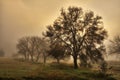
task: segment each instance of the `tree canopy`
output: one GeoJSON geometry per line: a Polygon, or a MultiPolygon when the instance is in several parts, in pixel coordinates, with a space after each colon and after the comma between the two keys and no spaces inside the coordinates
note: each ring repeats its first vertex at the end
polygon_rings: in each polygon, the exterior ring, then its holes
{"type": "Polygon", "coordinates": [[[86,62],[89,62],[103,60],[103,56],[102,55],[105,50],[105,48],[103,42],[107,37],[107,32],[104,28],[102,20],[102,17],[97,15],[96,14],[95,16],[93,11],[83,11],[83,9],[79,7],[69,7],[67,10],[63,9],[61,9],[61,13],[59,17],[56,19],[52,25],[47,26],[46,37],[48,37],[50,39],[51,43],[56,43],[56,41],[58,41],[64,43],[67,48],[68,50],[69,48],[70,56],[71,54],[73,58],[74,68],[78,68],[77,60],[78,58],[79,57],[82,62],[82,60],[84,61],[82,56],[85,56],[86,62]]]}

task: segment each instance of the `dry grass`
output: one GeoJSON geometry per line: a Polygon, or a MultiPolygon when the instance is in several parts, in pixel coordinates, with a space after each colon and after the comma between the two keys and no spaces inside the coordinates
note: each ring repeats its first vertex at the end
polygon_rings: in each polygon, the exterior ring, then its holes
{"type": "Polygon", "coordinates": [[[26,62],[21,62],[16,60],[5,58],[0,58],[0,77],[20,77],[24,76],[30,72],[38,67],[37,64],[34,64],[26,62]]]}
{"type": "MultiPolygon", "coordinates": [[[[101,75],[99,75],[98,71],[92,71],[91,69],[87,68],[80,68],[76,70],[72,68],[74,67],[70,64],[63,64],[65,63],[59,64],[54,63],[50,64],[51,63],[47,64],[44,64],[46,65],[38,63],[37,64],[35,63],[25,62],[12,59],[8,58],[0,58],[0,77],[8,78],[13,77],[11,78],[16,78],[22,80],[24,76],[24,79],[27,80],[49,80],[47,79],[52,80],[104,80],[102,76],[101,78],[101,75]]],[[[116,63],[116,66],[114,65],[114,71],[115,71],[116,68],[118,72],[120,69],[120,65],[118,65],[120,63],[116,63]],[[119,67],[117,68],[115,67],[117,66],[119,67]]],[[[118,78],[118,80],[120,80],[119,73],[115,74],[114,76],[118,78]]],[[[115,63],[115,62],[113,63],[112,61],[111,65],[115,63]]],[[[113,79],[107,79],[110,80],[115,80],[113,79]]],[[[116,72],[113,72],[115,73],[116,73],[116,72]]]]}
{"type": "Polygon", "coordinates": [[[112,70],[111,70],[113,74],[117,79],[118,80],[120,80],[120,61],[108,61],[108,65],[111,66],[112,66],[112,70]]]}

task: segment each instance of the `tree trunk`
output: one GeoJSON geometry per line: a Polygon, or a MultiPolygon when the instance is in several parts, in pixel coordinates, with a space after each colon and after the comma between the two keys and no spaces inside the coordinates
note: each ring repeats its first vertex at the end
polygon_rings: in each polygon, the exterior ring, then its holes
{"type": "Polygon", "coordinates": [[[76,32],[74,26],[72,26],[71,31],[72,29],[72,33],[73,43],[73,57],[74,65],[74,69],[78,69],[77,58],[78,54],[77,56],[77,45],[76,47],[77,43],[76,36],[76,32]]]}
{"type": "Polygon", "coordinates": [[[29,55],[30,54],[26,53],[26,60],[29,61],[29,55]]]}
{"type": "Polygon", "coordinates": [[[29,54],[27,55],[28,57],[28,62],[29,60],[29,54]]]}
{"type": "Polygon", "coordinates": [[[44,65],[46,62],[46,55],[44,51],[43,53],[44,61],[44,65]]]}
{"type": "Polygon", "coordinates": [[[73,56],[74,65],[74,69],[78,69],[77,58],[76,54],[75,56],[73,56]]]}
{"type": "Polygon", "coordinates": [[[59,65],[60,61],[60,60],[61,59],[57,58],[57,62],[59,65]]]}
{"type": "Polygon", "coordinates": [[[34,62],[33,55],[31,55],[31,61],[34,62]]]}
{"type": "Polygon", "coordinates": [[[25,58],[25,62],[27,58],[26,52],[24,56],[25,58]]]}
{"type": "Polygon", "coordinates": [[[38,62],[40,57],[40,53],[39,52],[36,58],[36,62],[38,62]]]}
{"type": "Polygon", "coordinates": [[[44,65],[46,62],[46,56],[44,56],[44,65]]]}
{"type": "Polygon", "coordinates": [[[37,63],[39,60],[39,56],[37,56],[36,61],[37,63]]]}

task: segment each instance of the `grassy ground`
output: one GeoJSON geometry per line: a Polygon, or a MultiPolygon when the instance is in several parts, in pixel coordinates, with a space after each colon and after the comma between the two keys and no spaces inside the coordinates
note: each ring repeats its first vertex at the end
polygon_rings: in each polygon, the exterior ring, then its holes
{"type": "Polygon", "coordinates": [[[37,67],[38,69],[38,65],[36,64],[34,64],[26,62],[19,61],[11,59],[4,58],[0,58],[0,77],[21,77],[25,75],[30,73],[31,71],[36,69],[37,67]]]}
{"type": "MultiPolygon", "coordinates": [[[[86,68],[82,68],[76,69],[78,70],[73,69],[73,66],[69,64],[66,64],[68,65],[61,63],[63,64],[58,64],[54,63],[50,64],[44,64],[46,65],[38,63],[37,64],[28,62],[23,62],[11,59],[0,58],[0,77],[3,78],[7,78],[6,80],[9,78],[10,80],[14,79],[19,80],[116,80],[110,77],[108,78],[110,79],[104,79],[103,75],[99,74],[98,71],[93,71],[90,69],[86,68]]],[[[113,72],[117,74],[113,75],[120,80],[119,74],[120,76],[119,72],[113,72]]],[[[119,70],[115,70],[118,71],[120,70],[120,64],[119,66],[118,64],[119,70]]],[[[116,69],[116,66],[114,66],[114,69],[116,69]]]]}
{"type": "Polygon", "coordinates": [[[109,61],[108,64],[110,66],[112,66],[112,72],[117,79],[118,80],[120,80],[120,61],[109,61]]]}

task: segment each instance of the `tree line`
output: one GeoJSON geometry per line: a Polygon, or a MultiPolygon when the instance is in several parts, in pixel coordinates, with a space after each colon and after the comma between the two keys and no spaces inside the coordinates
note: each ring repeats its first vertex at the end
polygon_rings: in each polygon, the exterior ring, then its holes
{"type": "Polygon", "coordinates": [[[16,47],[17,47],[18,51],[19,54],[23,55],[25,60],[31,60],[33,62],[38,62],[40,55],[43,55],[44,59],[44,62],[46,62],[46,54],[47,56],[46,52],[48,48],[48,44],[47,43],[43,38],[36,36],[31,36],[33,37],[27,36],[26,37],[22,37],[22,38],[18,40],[18,43],[16,47]]]}
{"type": "Polygon", "coordinates": [[[46,58],[47,56],[51,56],[55,58],[58,62],[62,59],[69,56],[72,56],[73,60],[74,68],[77,69],[78,67],[78,62],[76,61],[80,60],[80,66],[88,67],[95,63],[99,63],[105,60],[104,59],[103,55],[106,53],[106,49],[104,43],[103,43],[106,38],[108,37],[107,32],[104,27],[103,23],[102,18],[101,16],[95,15],[93,11],[83,11],[83,9],[79,7],[68,7],[68,9],[67,10],[62,8],[61,11],[60,16],[58,16],[56,20],[53,23],[53,24],[47,26],[47,29],[44,33],[42,38],[40,37],[35,36],[29,37],[22,37],[22,38],[18,40],[17,47],[18,53],[24,56],[25,60],[29,60],[37,62],[38,61],[40,56],[43,55],[44,59],[44,62],[46,62],[46,58]]]}

